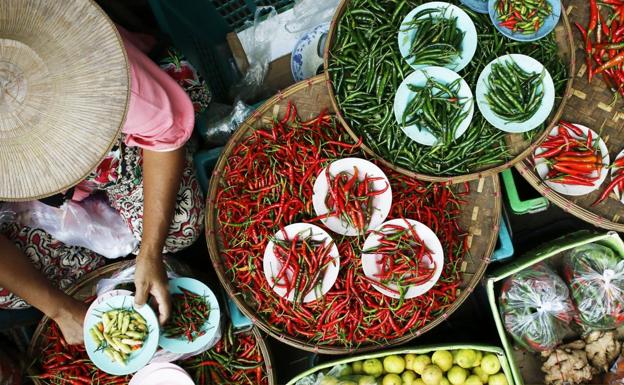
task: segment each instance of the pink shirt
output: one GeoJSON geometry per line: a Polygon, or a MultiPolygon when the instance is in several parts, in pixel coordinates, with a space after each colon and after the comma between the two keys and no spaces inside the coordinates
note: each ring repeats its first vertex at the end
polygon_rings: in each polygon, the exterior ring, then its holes
{"type": "Polygon", "coordinates": [[[190,137],[193,130],[195,117],[192,102],[184,90],[166,73],[160,68],[131,42],[132,38],[123,28],[119,28],[127,53],[130,67],[131,83],[131,93],[128,113],[122,131],[125,135],[124,142],[129,146],[138,146],[144,149],[156,151],[171,151],[182,147],[190,137]]]}

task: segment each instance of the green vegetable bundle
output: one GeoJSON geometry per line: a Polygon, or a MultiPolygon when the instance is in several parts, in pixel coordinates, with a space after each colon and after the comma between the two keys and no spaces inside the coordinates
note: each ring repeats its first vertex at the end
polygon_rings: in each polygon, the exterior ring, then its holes
{"type": "Polygon", "coordinates": [[[520,68],[514,61],[502,63],[495,63],[491,66],[492,70],[487,80],[487,90],[485,97],[490,107],[495,114],[507,122],[524,122],[533,117],[541,105],[544,95],[543,77],[545,73],[529,73],[520,68]]]}
{"type": "Polygon", "coordinates": [[[417,13],[411,21],[405,24],[403,31],[410,31],[414,30],[414,37],[411,44],[408,59],[419,65],[429,65],[446,66],[452,63],[460,57],[464,35],[464,32],[457,27],[457,17],[444,18],[438,14],[444,14],[444,9],[426,9],[417,13]]]}
{"type": "Polygon", "coordinates": [[[544,264],[540,264],[514,274],[505,281],[501,290],[499,305],[500,312],[506,329],[519,344],[530,350],[537,351],[550,350],[558,345],[568,330],[567,326],[572,320],[574,316],[574,308],[569,298],[568,288],[560,277],[544,264]]]}
{"type": "MultiPolygon", "coordinates": [[[[397,37],[402,21],[411,10],[426,2],[422,0],[350,0],[338,24],[336,37],[330,48],[329,71],[340,111],[354,132],[362,137],[365,144],[381,157],[396,165],[416,173],[440,176],[449,176],[465,174],[504,163],[512,157],[505,141],[505,134],[492,126],[476,110],[470,127],[465,134],[451,144],[444,143],[431,147],[418,144],[405,135],[393,114],[394,95],[403,79],[412,72],[412,68],[401,56],[397,42],[397,37]]],[[[487,15],[478,14],[454,0],[450,2],[460,6],[474,21],[478,35],[478,49],[471,63],[459,73],[474,90],[479,75],[487,64],[499,56],[510,53],[520,53],[530,56],[543,63],[553,78],[557,96],[562,97],[567,79],[567,68],[560,55],[554,33],[536,42],[523,43],[509,40],[496,31],[487,15]]],[[[542,131],[543,127],[532,130],[529,136],[542,131]]]]}
{"type": "Polygon", "coordinates": [[[580,323],[593,329],[607,330],[616,328],[624,323],[624,259],[620,256],[616,256],[612,249],[598,244],[588,244],[576,248],[571,251],[564,262],[564,276],[571,290],[571,295],[578,312],[578,316],[580,323]]]}

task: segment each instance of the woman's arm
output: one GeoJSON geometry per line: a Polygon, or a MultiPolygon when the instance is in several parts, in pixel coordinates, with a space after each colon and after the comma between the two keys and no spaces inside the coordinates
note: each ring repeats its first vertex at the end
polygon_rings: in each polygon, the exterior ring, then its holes
{"type": "Polygon", "coordinates": [[[136,296],[135,301],[138,306],[145,304],[150,293],[158,302],[159,318],[162,325],[168,318],[171,310],[170,297],[168,291],[168,282],[161,253],[168,235],[176,203],[176,198],[185,161],[185,149],[181,148],[173,151],[161,152],[143,150],[144,205],[143,224],[143,231],[140,250],[137,260],[137,267],[135,275],[136,296]]]}
{"type": "Polygon", "coordinates": [[[0,287],[5,288],[23,299],[31,305],[37,308],[49,317],[57,322],[63,333],[67,342],[71,344],[83,343],[83,332],[82,327],[85,313],[87,309],[86,305],[74,299],[53,286],[31,263],[28,258],[8,239],[0,234],[0,287]]]}

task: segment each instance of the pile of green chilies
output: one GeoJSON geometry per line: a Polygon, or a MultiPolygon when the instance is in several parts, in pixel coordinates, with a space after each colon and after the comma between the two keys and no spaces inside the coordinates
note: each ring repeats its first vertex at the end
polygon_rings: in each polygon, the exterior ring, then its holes
{"type": "Polygon", "coordinates": [[[413,125],[417,125],[420,130],[425,129],[432,133],[438,140],[438,143],[442,143],[448,145],[455,140],[455,134],[458,128],[470,111],[464,111],[464,106],[468,101],[461,101],[458,94],[460,87],[461,78],[459,78],[449,84],[444,84],[433,79],[429,78],[424,86],[407,85],[408,89],[415,94],[407,105],[402,118],[402,126],[406,127],[413,125]]]}
{"type": "Polygon", "coordinates": [[[190,291],[181,287],[178,287],[182,293],[177,293],[172,295],[172,314],[170,319],[164,327],[162,332],[166,337],[176,339],[185,338],[188,342],[192,342],[207,332],[203,328],[210,315],[210,306],[205,297],[190,291]]]}
{"type": "Polygon", "coordinates": [[[415,34],[412,41],[407,59],[414,64],[419,65],[429,65],[446,66],[452,63],[460,57],[464,32],[457,27],[457,17],[441,17],[445,11],[443,8],[438,9],[429,9],[423,10],[415,14],[413,19],[404,25],[403,31],[409,32],[415,29],[415,34]]]}
{"type": "MultiPolygon", "coordinates": [[[[350,126],[375,153],[396,165],[411,171],[428,175],[449,176],[465,174],[503,163],[512,157],[504,139],[506,134],[492,127],[476,109],[472,122],[467,132],[451,145],[441,145],[432,147],[420,145],[405,135],[394,118],[393,111],[394,95],[403,79],[413,71],[406,60],[402,59],[396,42],[398,30],[407,13],[426,1],[402,0],[381,0],[372,2],[365,0],[350,0],[338,26],[336,38],[330,49],[329,70],[340,111],[350,126]]],[[[478,76],[487,64],[498,57],[510,53],[521,53],[532,57],[544,64],[554,80],[557,96],[561,98],[567,79],[567,68],[559,54],[559,49],[553,34],[543,38],[537,42],[522,43],[509,40],[496,31],[488,16],[476,13],[454,0],[450,2],[461,7],[474,21],[478,35],[478,48],[472,62],[460,72],[471,88],[475,89],[478,76]]],[[[543,130],[538,128],[527,135],[534,135],[543,130]]]]}
{"type": "Polygon", "coordinates": [[[507,122],[524,122],[533,117],[541,105],[544,95],[544,88],[543,84],[544,72],[540,73],[528,73],[521,68],[513,61],[497,62],[492,65],[492,70],[486,82],[487,89],[485,97],[490,107],[495,114],[507,122]]]}
{"type": "MultiPolygon", "coordinates": [[[[313,186],[316,176],[333,161],[347,157],[363,157],[358,143],[352,145],[344,129],[336,124],[334,118],[322,113],[308,122],[301,122],[290,104],[285,117],[252,132],[233,147],[219,176],[215,206],[218,223],[218,236],[222,245],[220,255],[227,278],[237,289],[236,295],[247,304],[273,333],[292,336],[302,343],[318,346],[329,345],[344,348],[387,343],[420,329],[445,312],[457,299],[462,281],[459,267],[468,251],[465,235],[458,222],[464,195],[468,193],[468,184],[451,189],[441,184],[429,184],[404,176],[378,164],[389,180],[392,191],[392,203],[389,218],[409,218],[417,220],[431,228],[438,236],[444,248],[445,262],[441,277],[434,288],[419,297],[403,300],[390,298],[377,291],[362,271],[361,255],[365,237],[332,236],[340,255],[340,270],[334,286],[319,300],[296,305],[274,293],[263,272],[263,256],[270,237],[281,228],[293,223],[310,221],[316,216],[312,204],[313,186]]],[[[323,226],[319,220],[316,225],[323,226]]]]}

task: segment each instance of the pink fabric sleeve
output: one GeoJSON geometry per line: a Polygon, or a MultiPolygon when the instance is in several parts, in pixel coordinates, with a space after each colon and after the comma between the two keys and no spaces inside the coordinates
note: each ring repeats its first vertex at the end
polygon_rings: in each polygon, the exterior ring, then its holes
{"type": "Polygon", "coordinates": [[[123,38],[130,66],[131,82],[131,93],[128,114],[122,131],[125,135],[124,142],[129,146],[138,146],[145,149],[156,151],[171,151],[182,147],[191,136],[194,125],[194,111],[192,103],[189,97],[182,88],[150,59],[132,44],[122,33],[123,38]]]}

